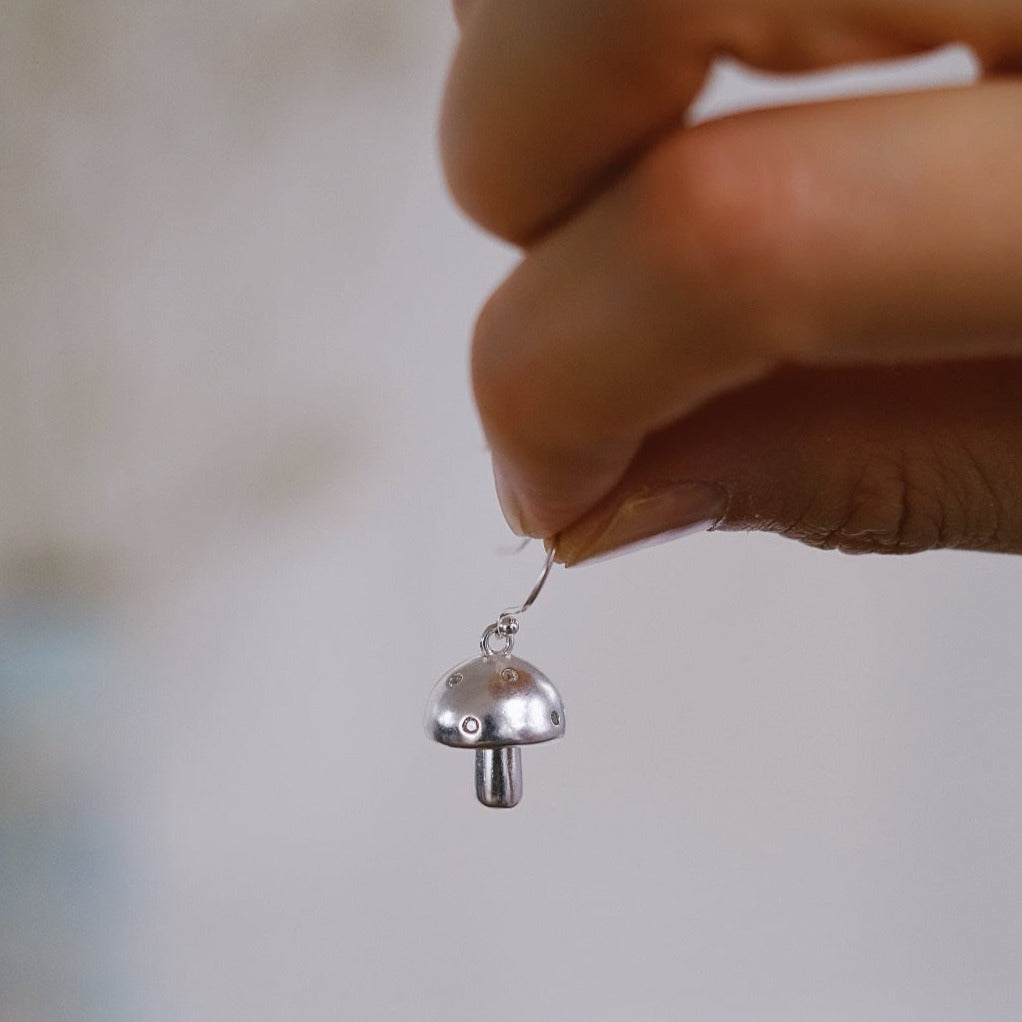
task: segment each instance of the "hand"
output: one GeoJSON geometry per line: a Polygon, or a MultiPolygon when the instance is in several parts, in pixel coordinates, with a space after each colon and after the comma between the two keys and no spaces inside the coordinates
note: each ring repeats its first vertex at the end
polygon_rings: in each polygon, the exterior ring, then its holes
{"type": "Polygon", "coordinates": [[[473,343],[473,382],[505,515],[516,531],[556,539],[559,557],[568,564],[698,524],[781,532],[817,546],[859,552],[907,552],[946,547],[1022,552],[1022,78],[1022,16],[1014,0],[470,0],[455,4],[463,32],[447,88],[441,131],[446,172],[456,200],[484,227],[524,248],[524,260],[482,309],[473,343]],[[753,112],[690,128],[683,116],[717,53],[763,68],[795,70],[908,54],[953,41],[971,44],[988,74],[974,87],[753,112]]]}

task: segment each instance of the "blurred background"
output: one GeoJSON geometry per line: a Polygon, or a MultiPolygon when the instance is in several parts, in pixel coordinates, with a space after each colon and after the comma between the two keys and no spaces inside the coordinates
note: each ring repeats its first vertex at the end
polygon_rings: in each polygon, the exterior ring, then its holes
{"type": "MultiPolygon", "coordinates": [[[[807,550],[772,536],[704,535],[587,568],[556,571],[522,627],[517,649],[558,683],[569,711],[567,739],[525,755],[525,801],[512,814],[484,810],[473,799],[471,756],[427,742],[420,719],[428,691],[449,666],[473,655],[483,626],[528,592],[543,559],[537,544],[511,557],[466,379],[466,347],[476,309],[516,256],[468,226],[444,195],[433,125],[455,27],[442,0],[178,0],[0,0],[0,972],[1,1022],[352,1020],[1014,1020],[1022,1017],[1022,644],[1017,618],[1022,566],[1015,558],[960,554],[862,560],[807,550]]],[[[970,79],[970,55],[954,50],[911,64],[786,81],[719,66],[696,108],[699,118],[757,103],[970,79]]]]}

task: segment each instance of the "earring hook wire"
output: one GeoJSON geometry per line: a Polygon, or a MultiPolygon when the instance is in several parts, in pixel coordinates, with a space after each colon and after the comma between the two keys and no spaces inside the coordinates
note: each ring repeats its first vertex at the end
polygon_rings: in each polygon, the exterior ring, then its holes
{"type": "Polygon", "coordinates": [[[515,608],[506,609],[499,614],[494,622],[487,626],[480,641],[480,647],[484,657],[496,654],[509,655],[514,645],[514,637],[519,628],[518,617],[526,612],[533,604],[544,586],[554,563],[556,552],[556,541],[553,541],[547,553],[543,567],[535,584],[522,604],[515,608]],[[494,640],[498,638],[504,642],[502,647],[494,646],[494,640]]]}
{"type": "Polygon", "coordinates": [[[522,604],[516,608],[510,608],[501,612],[498,618],[517,617],[523,614],[533,605],[544,586],[554,563],[556,552],[556,546],[552,544],[547,553],[544,565],[533,587],[522,604]]]}

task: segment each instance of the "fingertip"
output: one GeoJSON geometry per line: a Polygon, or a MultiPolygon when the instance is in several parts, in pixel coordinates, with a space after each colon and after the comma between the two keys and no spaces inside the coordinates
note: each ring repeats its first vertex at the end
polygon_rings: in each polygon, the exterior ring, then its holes
{"type": "Polygon", "coordinates": [[[509,527],[518,535],[550,540],[587,515],[615,486],[626,470],[629,459],[623,459],[617,468],[600,468],[588,463],[581,454],[577,459],[564,461],[553,459],[543,464],[534,461],[524,470],[508,461],[495,458],[494,477],[498,500],[509,527]]]}

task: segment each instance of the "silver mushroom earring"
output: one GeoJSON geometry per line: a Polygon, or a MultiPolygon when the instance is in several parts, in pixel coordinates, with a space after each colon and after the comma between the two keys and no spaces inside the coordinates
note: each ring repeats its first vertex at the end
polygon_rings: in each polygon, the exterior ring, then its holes
{"type": "Polygon", "coordinates": [[[427,703],[424,722],[427,734],[442,745],[475,750],[475,783],[478,800],[488,807],[512,808],[522,799],[521,746],[549,741],[564,736],[565,718],[562,700],[554,685],[533,665],[512,655],[520,617],[534,603],[552,568],[555,553],[551,548],[536,584],[521,606],[501,612],[485,629],[480,640],[480,655],[446,671],[434,687],[427,703]]]}

